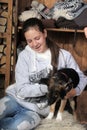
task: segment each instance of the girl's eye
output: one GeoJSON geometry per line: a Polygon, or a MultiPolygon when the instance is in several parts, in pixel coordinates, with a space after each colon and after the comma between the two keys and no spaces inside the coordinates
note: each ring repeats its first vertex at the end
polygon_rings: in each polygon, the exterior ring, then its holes
{"type": "Polygon", "coordinates": [[[34,38],[37,40],[38,40],[41,38],[39,37],[34,38]]]}
{"type": "Polygon", "coordinates": [[[31,40],[27,40],[27,43],[31,43],[33,41],[31,40]]]}

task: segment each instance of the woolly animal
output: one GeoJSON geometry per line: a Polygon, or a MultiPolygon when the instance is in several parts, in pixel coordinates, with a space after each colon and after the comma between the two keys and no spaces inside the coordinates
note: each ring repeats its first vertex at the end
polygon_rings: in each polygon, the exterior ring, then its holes
{"type": "Polygon", "coordinates": [[[42,17],[38,12],[39,7],[40,9],[40,3],[39,5],[38,1],[34,1],[36,0],[32,1],[31,6],[32,7],[28,10],[23,11],[19,16],[19,21],[23,22],[24,21],[30,18],[35,17],[39,19],[43,18],[42,17]]]}

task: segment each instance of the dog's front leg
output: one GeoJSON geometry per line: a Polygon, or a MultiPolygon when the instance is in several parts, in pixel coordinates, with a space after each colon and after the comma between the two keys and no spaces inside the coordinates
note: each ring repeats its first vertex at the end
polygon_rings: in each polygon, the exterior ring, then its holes
{"type": "Polygon", "coordinates": [[[71,99],[69,99],[70,104],[73,111],[73,116],[75,120],[77,120],[76,117],[75,104],[75,102],[73,98],[71,99]]]}
{"type": "Polygon", "coordinates": [[[55,108],[56,102],[50,106],[50,112],[48,116],[47,115],[46,119],[52,119],[54,116],[55,108]]]}
{"type": "Polygon", "coordinates": [[[61,102],[58,112],[56,119],[58,121],[62,121],[62,115],[67,101],[68,100],[65,99],[61,100],[61,102]]]}

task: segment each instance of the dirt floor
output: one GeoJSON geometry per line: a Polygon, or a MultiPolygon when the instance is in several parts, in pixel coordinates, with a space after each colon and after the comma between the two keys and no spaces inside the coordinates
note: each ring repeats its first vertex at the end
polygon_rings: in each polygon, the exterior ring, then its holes
{"type": "Polygon", "coordinates": [[[71,114],[66,111],[64,111],[63,116],[63,120],[61,122],[57,122],[56,119],[49,120],[45,119],[42,120],[41,123],[35,130],[87,130],[87,125],[82,125],[80,124],[76,121],[74,119],[72,115],[73,114],[71,114]]]}

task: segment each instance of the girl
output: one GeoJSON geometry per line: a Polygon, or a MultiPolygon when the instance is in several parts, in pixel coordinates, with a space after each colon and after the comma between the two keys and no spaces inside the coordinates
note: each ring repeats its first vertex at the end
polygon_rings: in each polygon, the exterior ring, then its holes
{"type": "Polygon", "coordinates": [[[45,85],[39,84],[39,80],[42,78],[45,78],[53,67],[57,67],[57,69],[64,68],[66,67],[75,69],[78,73],[80,77],[80,81],[76,89],[72,89],[67,95],[66,97],[69,98],[78,95],[80,95],[87,83],[87,78],[79,68],[79,67],[71,54],[67,51],[63,49],[60,49],[57,44],[49,40],[47,36],[47,32],[42,23],[40,19],[35,18],[31,18],[24,22],[23,27],[23,31],[27,45],[23,51],[19,54],[15,70],[15,78],[16,82],[8,87],[6,90],[6,96],[1,99],[0,102],[0,130],[8,130],[6,129],[13,130],[30,130],[35,128],[40,122],[42,118],[47,116],[49,113],[49,107],[47,103],[46,93],[48,92],[48,87],[45,85]]]}

